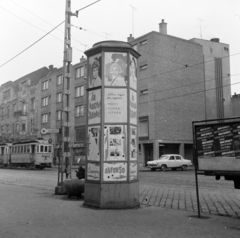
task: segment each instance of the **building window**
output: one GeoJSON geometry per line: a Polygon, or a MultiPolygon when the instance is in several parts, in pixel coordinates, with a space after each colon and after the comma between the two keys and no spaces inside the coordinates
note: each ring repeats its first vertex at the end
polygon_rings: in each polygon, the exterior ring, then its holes
{"type": "Polygon", "coordinates": [[[26,132],[26,120],[23,120],[22,123],[22,132],[26,132]]]}
{"type": "Polygon", "coordinates": [[[58,110],[60,111],[57,111],[57,120],[61,120],[62,118],[61,114],[62,116],[62,111],[58,110]]]}
{"type": "Polygon", "coordinates": [[[32,98],[31,101],[31,109],[34,110],[36,109],[36,103],[35,98],[32,98]]]}
{"type": "Polygon", "coordinates": [[[42,114],[42,123],[47,123],[48,121],[48,114],[46,113],[47,114],[42,114]]]}
{"type": "Polygon", "coordinates": [[[16,132],[19,133],[19,124],[17,122],[16,127],[16,132]]]}
{"type": "Polygon", "coordinates": [[[82,128],[76,128],[76,141],[85,141],[85,128],[84,127],[82,128]]]}
{"type": "Polygon", "coordinates": [[[139,138],[142,139],[148,139],[149,137],[149,123],[148,123],[149,121],[148,116],[143,116],[145,117],[140,117],[139,120],[139,138]]]}
{"type": "Polygon", "coordinates": [[[140,45],[143,45],[147,44],[147,39],[146,39],[142,41],[141,40],[140,45]]]}
{"type": "Polygon", "coordinates": [[[63,75],[58,75],[57,78],[57,85],[61,85],[63,81],[63,75]]]}
{"type": "Polygon", "coordinates": [[[146,64],[141,66],[140,65],[140,70],[144,70],[147,69],[148,65],[146,64]]]}
{"type": "Polygon", "coordinates": [[[7,118],[11,117],[10,116],[10,106],[7,106],[7,118]]]}
{"type": "Polygon", "coordinates": [[[62,93],[57,93],[57,102],[61,102],[62,100],[62,93]]]}
{"type": "Polygon", "coordinates": [[[143,89],[145,90],[140,90],[140,95],[144,95],[148,94],[148,89],[143,89]]]}
{"type": "Polygon", "coordinates": [[[84,76],[84,67],[83,66],[76,69],[76,78],[79,78],[84,76]]]}
{"type": "Polygon", "coordinates": [[[43,82],[42,85],[42,90],[44,90],[48,89],[48,80],[47,80],[43,82]]]}
{"type": "Polygon", "coordinates": [[[42,97],[42,105],[43,107],[48,105],[48,97],[44,97],[43,99],[42,97]]]}
{"type": "Polygon", "coordinates": [[[12,127],[12,134],[16,133],[15,132],[15,126],[13,122],[12,127]]]}
{"type": "Polygon", "coordinates": [[[84,114],[84,106],[82,105],[80,106],[76,106],[75,109],[75,116],[77,117],[85,115],[84,114]]]}
{"type": "Polygon", "coordinates": [[[76,97],[84,96],[84,86],[80,86],[75,88],[75,93],[76,97]]]}
{"type": "Polygon", "coordinates": [[[27,115],[27,106],[24,102],[23,107],[23,113],[22,111],[23,115],[27,115]]]}

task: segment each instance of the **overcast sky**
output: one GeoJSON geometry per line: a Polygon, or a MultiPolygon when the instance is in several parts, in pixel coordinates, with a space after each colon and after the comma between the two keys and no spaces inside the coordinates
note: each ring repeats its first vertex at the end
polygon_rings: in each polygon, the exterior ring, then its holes
{"type": "MultiPolygon", "coordinates": [[[[167,24],[168,30],[168,34],[188,40],[192,38],[200,38],[208,40],[212,38],[220,38],[220,42],[225,43],[230,45],[230,55],[238,54],[230,57],[231,71],[232,94],[236,93],[240,94],[240,69],[239,65],[240,59],[240,0],[168,0],[164,1],[158,0],[101,0],[95,4],[79,12],[79,18],[73,17],[71,19],[73,25],[72,30],[73,64],[78,63],[80,58],[84,55],[85,50],[91,48],[94,43],[106,40],[117,40],[126,41],[130,33],[137,37],[152,31],[159,31],[159,24],[163,18],[167,24]],[[81,27],[85,30],[81,30],[75,27],[81,27]]],[[[9,62],[7,62],[36,41],[59,24],[65,20],[65,0],[0,0],[0,18],[1,22],[0,26],[1,38],[0,71],[1,75],[0,80],[0,85],[8,81],[13,81],[44,66],[48,66],[52,64],[56,67],[62,67],[63,63],[63,45],[64,23],[50,34],[21,54],[9,62]]],[[[72,0],[71,10],[74,12],[92,3],[97,0],[72,0]]]]}

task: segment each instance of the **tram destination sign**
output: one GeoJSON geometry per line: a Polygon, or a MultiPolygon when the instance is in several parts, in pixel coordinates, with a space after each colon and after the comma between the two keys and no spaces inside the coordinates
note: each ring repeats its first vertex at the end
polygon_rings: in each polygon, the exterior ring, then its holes
{"type": "Polygon", "coordinates": [[[195,136],[196,154],[198,162],[198,170],[211,171],[240,171],[240,121],[235,122],[213,124],[195,125],[195,136]]]}

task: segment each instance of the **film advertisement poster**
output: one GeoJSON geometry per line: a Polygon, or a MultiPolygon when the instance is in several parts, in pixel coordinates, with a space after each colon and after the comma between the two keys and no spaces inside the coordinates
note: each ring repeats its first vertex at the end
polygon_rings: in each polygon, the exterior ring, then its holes
{"type": "Polygon", "coordinates": [[[240,170],[240,123],[219,124],[215,125],[200,126],[196,128],[196,136],[197,152],[199,168],[201,170],[216,170],[235,171],[240,170]]]}
{"type": "Polygon", "coordinates": [[[87,159],[90,160],[96,161],[100,161],[100,126],[95,126],[91,127],[88,127],[88,154],[87,159]]]}
{"type": "Polygon", "coordinates": [[[105,122],[107,123],[111,122],[118,123],[126,123],[127,121],[127,89],[122,89],[106,88],[105,91],[105,122]]]}
{"type": "Polygon", "coordinates": [[[104,74],[105,82],[105,86],[127,86],[127,53],[120,53],[108,52],[106,53],[105,54],[105,69],[104,74]]]}
{"type": "Polygon", "coordinates": [[[131,163],[129,164],[130,168],[130,180],[136,180],[137,178],[137,163],[135,162],[136,163],[131,163]]]}
{"type": "Polygon", "coordinates": [[[133,56],[130,54],[129,57],[130,57],[129,61],[130,63],[129,68],[129,72],[130,86],[132,89],[137,90],[137,59],[133,56]]]}
{"type": "Polygon", "coordinates": [[[125,125],[107,125],[109,126],[104,126],[104,161],[113,161],[126,160],[126,156],[127,144],[126,145],[127,139],[127,126],[125,125]]]}
{"type": "Polygon", "coordinates": [[[91,56],[89,59],[88,69],[89,71],[89,81],[88,79],[89,84],[89,88],[97,87],[102,85],[101,72],[102,59],[101,54],[96,54],[98,55],[91,56]]]}
{"type": "Polygon", "coordinates": [[[137,160],[137,127],[131,126],[130,127],[130,160],[137,160]]]}
{"type": "Polygon", "coordinates": [[[131,90],[130,91],[130,123],[133,124],[137,125],[137,93],[135,91],[131,90]]]}
{"type": "Polygon", "coordinates": [[[103,180],[106,181],[126,181],[127,179],[127,163],[104,163],[103,172],[103,180]]]}
{"type": "Polygon", "coordinates": [[[88,124],[91,124],[100,123],[101,111],[101,89],[96,89],[98,90],[89,91],[88,98],[89,103],[88,104],[88,124]]]}
{"type": "Polygon", "coordinates": [[[99,164],[95,163],[88,163],[87,168],[87,179],[90,180],[95,180],[99,181],[100,179],[100,168],[99,164]]]}

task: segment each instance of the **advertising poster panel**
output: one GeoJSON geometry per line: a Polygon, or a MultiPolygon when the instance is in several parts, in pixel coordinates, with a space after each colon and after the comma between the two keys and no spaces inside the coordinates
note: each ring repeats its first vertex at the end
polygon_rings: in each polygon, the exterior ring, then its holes
{"type": "Polygon", "coordinates": [[[127,53],[107,52],[105,54],[105,65],[104,76],[105,86],[127,86],[127,53]]]}
{"type": "Polygon", "coordinates": [[[232,171],[240,171],[240,122],[235,123],[233,122],[232,123],[216,124],[211,125],[195,126],[195,134],[198,163],[199,167],[198,168],[199,170],[232,171]]]}
{"type": "Polygon", "coordinates": [[[103,180],[106,181],[126,181],[127,179],[127,163],[104,163],[103,174],[103,180]]]}
{"type": "Polygon", "coordinates": [[[101,111],[101,89],[95,89],[97,90],[89,91],[88,98],[88,124],[93,124],[100,123],[101,111]]]}
{"type": "Polygon", "coordinates": [[[92,127],[88,127],[88,149],[87,160],[100,161],[100,126],[94,126],[92,127]]]}
{"type": "Polygon", "coordinates": [[[134,56],[130,54],[129,57],[130,57],[129,62],[130,62],[129,69],[129,74],[130,84],[130,88],[135,89],[133,90],[137,90],[137,76],[136,78],[137,72],[137,60],[134,56]]]}
{"type": "Polygon", "coordinates": [[[137,163],[135,162],[133,163],[131,163],[129,164],[130,168],[130,182],[132,180],[136,180],[137,178],[137,163]]]}
{"type": "Polygon", "coordinates": [[[131,90],[130,91],[130,123],[136,125],[137,125],[137,93],[135,91],[131,90]]]}
{"type": "Polygon", "coordinates": [[[87,178],[88,180],[92,180],[99,181],[100,179],[100,165],[96,163],[88,163],[87,172],[87,178]]]}
{"type": "Polygon", "coordinates": [[[99,54],[89,57],[89,62],[88,66],[89,74],[89,78],[88,83],[89,83],[88,87],[90,88],[97,87],[102,85],[101,72],[102,58],[101,54],[99,54]]]}
{"type": "Polygon", "coordinates": [[[107,125],[109,126],[104,126],[104,161],[111,161],[126,160],[126,153],[127,147],[126,143],[127,141],[127,126],[125,125],[107,125]]]}
{"type": "Polygon", "coordinates": [[[137,160],[137,127],[131,126],[130,127],[130,160],[137,160]]]}
{"type": "Polygon", "coordinates": [[[115,123],[126,123],[127,121],[127,89],[105,88],[105,99],[104,97],[105,102],[105,122],[108,123],[114,122],[115,123]]]}

